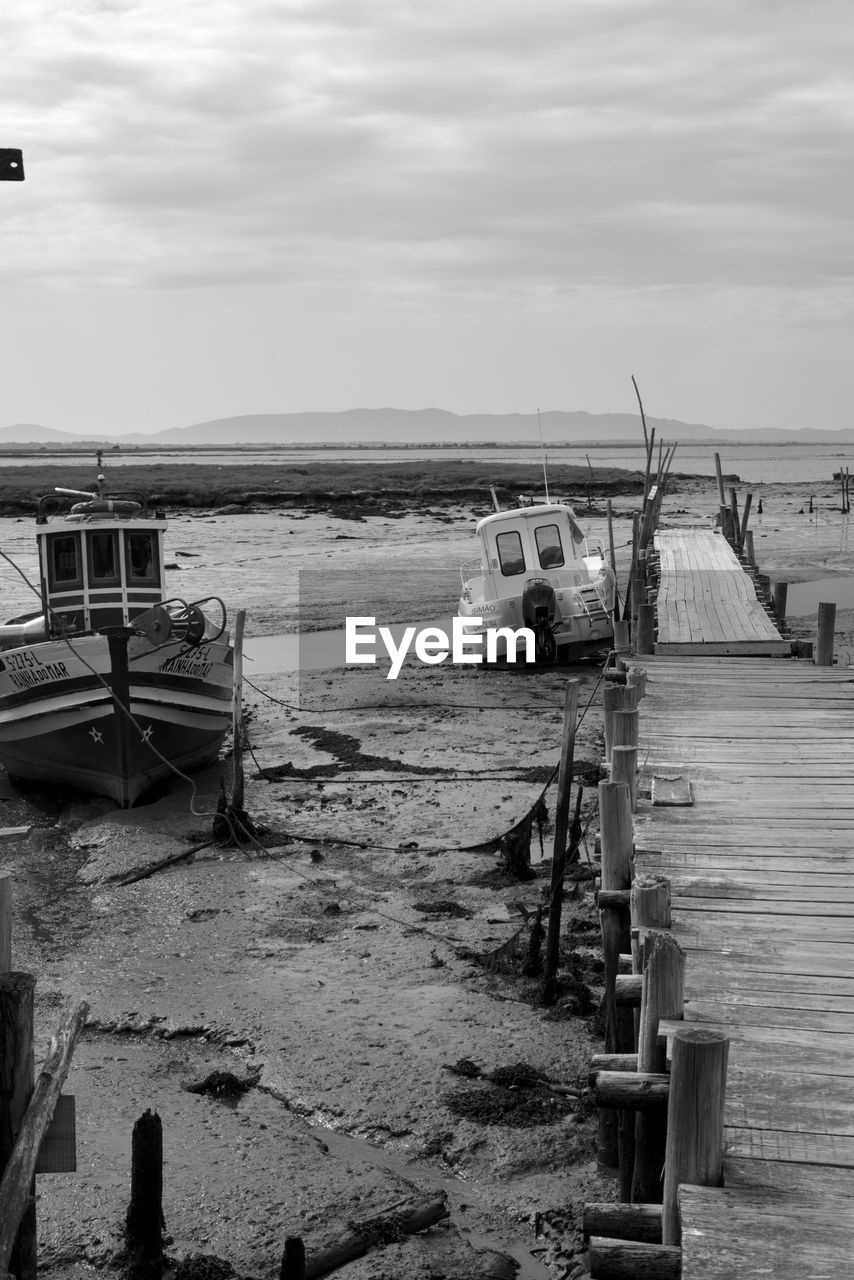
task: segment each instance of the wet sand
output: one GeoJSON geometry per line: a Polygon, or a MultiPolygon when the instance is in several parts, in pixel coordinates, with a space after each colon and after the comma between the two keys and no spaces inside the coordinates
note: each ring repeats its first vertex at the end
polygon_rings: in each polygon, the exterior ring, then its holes
{"type": "MultiPolygon", "coordinates": [[[[524,1280],[558,1276],[582,1267],[581,1204],[613,1194],[613,1184],[596,1174],[594,1112],[546,1089],[514,1089],[447,1070],[464,1058],[486,1072],[522,1063],[564,1085],[582,1085],[597,1038],[601,967],[588,867],[593,838],[581,848],[579,877],[567,898],[561,987],[556,1008],[543,1009],[518,957],[548,882],[551,828],[532,840],[533,880],[510,881],[495,840],[530,809],[558,759],[565,680],[579,678],[581,707],[597,692],[580,728],[576,755],[592,830],[600,736],[598,669],[592,665],[535,672],[409,667],[392,690],[375,671],[318,668],[300,682],[273,637],[302,627],[334,627],[342,601],[299,588],[299,573],[340,576],[354,603],[375,602],[387,621],[431,619],[454,611],[459,563],[473,556],[474,511],[455,504],[434,513],[348,518],[293,509],[177,517],[169,535],[170,590],[190,600],[215,592],[247,613],[248,811],[264,833],[249,849],[215,848],[124,888],[113,877],[208,839],[220,773],[230,780],[230,759],[155,801],[125,814],[105,802],[12,791],[2,807],[4,825],[33,824],[28,839],[0,843],[0,863],[16,879],[15,967],[37,973],[38,1056],[71,996],[87,998],[92,1012],[66,1088],[77,1095],[79,1173],[39,1177],[40,1262],[45,1273],[74,1280],[120,1266],[133,1122],[147,1107],[159,1112],[165,1129],[164,1212],[172,1259],[203,1252],[227,1260],[241,1276],[276,1277],[285,1236],[303,1235],[309,1252],[406,1197],[448,1194],[451,1225],[388,1246],[347,1267],[353,1279],[489,1275],[491,1250],[515,1257],[524,1280]],[[216,1067],[256,1083],[231,1101],[183,1089],[216,1067]]],[[[798,490],[765,486],[762,516],[752,519],[760,570],[792,581],[847,572],[848,519],[823,504],[810,520],[798,490]]],[[[712,483],[691,481],[667,498],[664,523],[709,521],[718,501],[712,483]]],[[[32,573],[31,523],[3,520],[3,548],[32,573]]],[[[615,541],[622,584],[628,563],[633,496],[615,497],[615,541]]],[[[25,587],[3,566],[7,615],[31,607],[25,587]]],[[[585,519],[583,500],[577,510],[591,537],[608,539],[604,516],[585,519]]]]}

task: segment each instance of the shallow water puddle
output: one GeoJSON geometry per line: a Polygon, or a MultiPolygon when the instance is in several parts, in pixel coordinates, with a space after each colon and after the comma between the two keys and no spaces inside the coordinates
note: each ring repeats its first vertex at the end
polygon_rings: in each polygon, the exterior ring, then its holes
{"type": "Polygon", "coordinates": [[[805,582],[793,583],[788,585],[786,610],[787,616],[792,617],[817,614],[819,603],[834,603],[842,609],[854,608],[854,577],[846,576],[837,576],[805,582]]]}

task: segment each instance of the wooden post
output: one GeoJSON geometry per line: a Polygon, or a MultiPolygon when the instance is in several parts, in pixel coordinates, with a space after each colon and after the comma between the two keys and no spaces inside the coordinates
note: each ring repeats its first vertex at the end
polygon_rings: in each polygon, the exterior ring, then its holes
{"type": "Polygon", "coordinates": [[[283,1255],[281,1262],[279,1280],[306,1280],[306,1260],[304,1243],[301,1237],[287,1237],[285,1243],[283,1255]]]}
{"type": "Polygon", "coordinates": [[[815,666],[829,666],[833,666],[834,636],[836,606],[835,602],[819,602],[818,609],[817,638],[815,656],[815,666]]]}
{"type": "MultiPolygon", "coordinates": [[[[89,1005],[79,1000],[67,1013],[63,1023],[53,1037],[34,1088],[32,1088],[32,1017],[29,1029],[29,1048],[22,1054],[30,1080],[30,1092],[22,1119],[13,1133],[14,1145],[0,1179],[0,1277],[10,1269],[22,1280],[35,1276],[35,1217],[34,1178],[44,1137],[58,1104],[62,1087],[69,1069],[73,1051],[86,1019],[89,1005]],[[24,1242],[31,1253],[31,1261],[20,1256],[24,1242]],[[31,1241],[26,1241],[27,1226],[31,1227],[31,1241]]],[[[35,980],[31,975],[12,974],[0,979],[0,988],[12,979],[24,979],[29,986],[30,1014],[35,980]]],[[[9,1008],[0,1008],[0,1024],[9,1035],[5,1017],[9,1008]]],[[[3,1073],[1,1093],[6,1091],[11,1079],[3,1073]]],[[[1,1115],[0,1131],[8,1137],[10,1132],[1,1115]]],[[[0,1052],[5,1052],[5,1044],[0,1041],[0,1052]]],[[[14,1095],[14,1080],[10,1083],[14,1095]]]]}
{"type": "Polygon", "coordinates": [[[621,745],[613,745],[611,756],[611,781],[618,783],[623,782],[629,786],[631,809],[633,814],[637,807],[637,770],[638,750],[637,746],[621,745]]]}
{"type": "Polygon", "coordinates": [[[738,549],[740,554],[743,553],[744,545],[747,532],[749,518],[753,497],[753,493],[749,491],[746,497],[739,534],[739,545],[738,549]]]}
{"type": "Polygon", "coordinates": [[[655,634],[655,604],[643,603],[638,607],[634,648],[634,652],[639,655],[644,654],[652,654],[654,650],[655,634]]]}
{"type": "Polygon", "coordinates": [[[612,753],[615,746],[638,746],[639,736],[639,712],[635,709],[616,710],[613,714],[612,735],[612,753]]]}
{"type": "Polygon", "coordinates": [[[622,620],[614,622],[614,647],[616,654],[625,656],[631,653],[631,646],[628,620],[625,618],[622,620]]]}
{"type": "MultiPolygon", "coordinates": [[[[632,848],[633,836],[629,788],[626,784],[611,781],[599,783],[601,866],[602,889],[629,889],[632,877],[632,848]]],[[[609,1053],[630,1053],[634,1047],[632,1009],[616,1007],[616,981],[620,954],[628,949],[630,942],[629,911],[625,906],[602,908],[600,912],[604,965],[605,1050],[609,1053]]],[[[599,1163],[607,1167],[619,1166],[622,1198],[629,1200],[633,1164],[634,1112],[617,1112],[603,1107],[600,1111],[599,1138],[599,1163]]]]}
{"type": "Polygon", "coordinates": [[[631,609],[631,616],[633,624],[636,624],[639,608],[644,604],[646,599],[645,592],[645,580],[641,577],[635,576],[632,582],[631,609]]]}
{"type": "Polygon", "coordinates": [[[233,763],[232,808],[238,813],[244,809],[244,780],[243,759],[244,731],[242,709],[242,692],[243,674],[242,670],[243,638],[246,614],[244,609],[240,609],[236,612],[233,645],[233,763]]]}
{"type": "Polygon", "coordinates": [[[163,1184],[162,1171],[163,1158],[162,1125],[159,1115],[147,1110],[134,1124],[132,1138],[131,1198],[126,1217],[126,1238],[128,1258],[128,1280],[160,1280],[163,1273],[162,1232],[163,1224],[162,1197],[163,1184]]]}
{"type": "Polygon", "coordinates": [[[604,741],[604,758],[606,763],[610,763],[613,741],[613,720],[615,712],[624,710],[626,697],[625,686],[617,685],[607,685],[603,691],[603,719],[604,741]]]}
{"type": "Polygon", "coordinates": [[[740,550],[740,534],[741,526],[739,514],[737,493],[735,488],[730,488],[730,508],[732,515],[732,527],[734,548],[738,553],[740,550]]]}
{"type": "Polygon", "coordinates": [[[577,715],[579,679],[570,679],[566,684],[563,729],[556,804],[549,913],[541,997],[542,1004],[553,1004],[556,992],[556,978],[559,961],[560,928],[567,840],[569,825],[569,811],[577,715]]]}
{"type": "Polygon", "coordinates": [[[747,559],[751,566],[755,568],[756,564],[754,546],[754,538],[752,530],[748,530],[746,535],[745,544],[745,552],[747,559]]]}
{"type": "Polygon", "coordinates": [[[725,492],[720,456],[716,451],[714,455],[718,488],[719,504],[723,508],[726,504],[725,492]]]}
{"type": "MultiPolygon", "coordinates": [[[[0,976],[0,1146],[0,1174],[5,1173],[10,1164],[34,1085],[34,999],[35,977],[28,973],[8,972],[0,976]]],[[[35,1189],[34,1179],[32,1173],[13,1188],[27,1206],[18,1205],[4,1213],[0,1231],[9,1238],[0,1247],[0,1275],[8,1271],[19,1280],[36,1280],[37,1263],[35,1189]]],[[[10,1169],[7,1184],[13,1174],[10,1169]]]]}
{"type": "Polygon", "coordinates": [[[11,970],[12,903],[12,875],[8,872],[0,872],[0,974],[6,973],[11,970]]]}
{"type": "Polygon", "coordinates": [[[729,1038],[718,1032],[692,1025],[679,1028],[674,1035],[671,1057],[671,1084],[668,1107],[662,1222],[662,1239],[665,1244],[678,1245],[682,1242],[677,1200],[678,1186],[684,1183],[703,1186],[719,1186],[721,1182],[723,1158],[723,1126],[729,1038]]]}
{"type": "Polygon", "coordinates": [[[788,581],[775,581],[773,589],[773,599],[775,615],[780,623],[784,623],[786,618],[788,581]]]}
{"type": "Polygon", "coordinates": [[[671,895],[670,882],[667,877],[656,874],[646,874],[635,878],[632,884],[630,901],[632,927],[669,929],[671,925],[671,895]]]}
{"type": "MultiPolygon", "coordinates": [[[[680,1019],[683,1015],[685,953],[670,933],[651,930],[646,934],[644,942],[643,977],[638,1040],[638,1073],[665,1072],[666,1050],[658,1041],[658,1021],[663,1018],[680,1019]]],[[[667,1108],[663,1105],[648,1111],[638,1113],[636,1118],[634,1175],[632,1185],[632,1200],[638,1203],[651,1203],[661,1199],[667,1123],[667,1108]]]]}

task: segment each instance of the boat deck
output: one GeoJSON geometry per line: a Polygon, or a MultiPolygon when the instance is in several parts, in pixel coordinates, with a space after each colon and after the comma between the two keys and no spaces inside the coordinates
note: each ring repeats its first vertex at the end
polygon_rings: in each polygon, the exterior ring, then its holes
{"type": "Polygon", "coordinates": [[[655,547],[659,558],[660,580],[656,603],[658,632],[654,651],[659,654],[683,654],[749,656],[789,656],[791,643],[783,638],[757,597],[753,581],[723,536],[709,529],[684,528],[658,531],[655,536],[655,547]]]}
{"type": "Polygon", "coordinates": [[[641,800],[635,822],[636,874],[661,873],[672,879],[674,934],[686,951],[686,1020],[726,1032],[731,1038],[725,1117],[727,1150],[723,1188],[681,1188],[682,1280],[725,1280],[772,1276],[778,1280],[854,1275],[854,1020],[854,673],[848,668],[819,668],[804,662],[657,656],[642,659],[650,677],[640,712],[641,787],[655,777],[689,783],[692,803],[676,808],[641,800]]]}

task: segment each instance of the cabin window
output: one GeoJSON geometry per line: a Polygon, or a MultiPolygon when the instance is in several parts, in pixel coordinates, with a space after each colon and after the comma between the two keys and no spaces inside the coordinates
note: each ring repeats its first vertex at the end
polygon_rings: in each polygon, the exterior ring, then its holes
{"type": "Polygon", "coordinates": [[[128,582],[140,585],[160,586],[159,564],[156,534],[146,531],[127,531],[125,535],[125,548],[128,582]]]}
{"type": "Polygon", "coordinates": [[[78,534],[64,535],[56,534],[49,537],[49,579],[51,588],[55,590],[70,589],[82,586],[82,568],[80,552],[80,540],[78,534]]]}
{"type": "Polygon", "coordinates": [[[87,534],[88,565],[90,586],[115,586],[120,584],[117,537],[114,531],[101,531],[87,534]]]}
{"type": "Polygon", "coordinates": [[[519,533],[514,530],[497,534],[496,543],[502,575],[507,576],[514,576],[524,573],[526,568],[521,539],[519,533]]]}
{"type": "Polygon", "coordinates": [[[565,560],[558,526],[554,523],[535,527],[535,537],[540,567],[544,569],[550,568],[561,567],[565,564],[565,560]]]}

